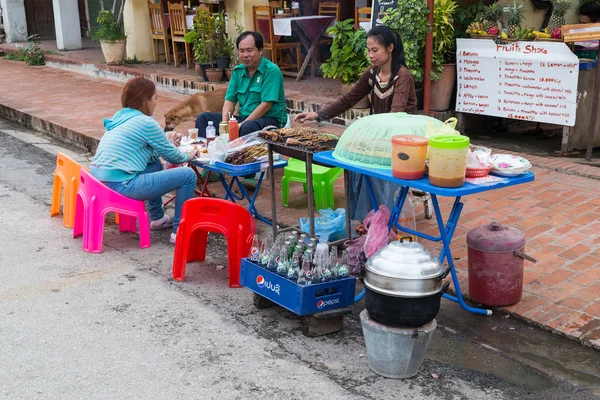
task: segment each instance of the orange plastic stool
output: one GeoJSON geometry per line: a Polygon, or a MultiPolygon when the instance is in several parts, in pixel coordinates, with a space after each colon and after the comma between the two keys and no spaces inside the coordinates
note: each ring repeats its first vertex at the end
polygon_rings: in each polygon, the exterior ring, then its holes
{"type": "Polygon", "coordinates": [[[250,250],[253,235],[256,231],[256,222],[248,211],[240,205],[220,199],[202,197],[188,200],[183,204],[182,216],[177,234],[174,257],[172,275],[174,280],[183,281],[187,262],[196,261],[204,261],[206,257],[207,237],[209,232],[221,233],[227,238],[228,248],[229,285],[233,288],[240,288],[240,268],[241,258],[246,257],[250,250]]]}
{"type": "Polygon", "coordinates": [[[59,152],[57,156],[52,193],[52,199],[51,203],[50,216],[56,215],[60,213],[62,195],[64,190],[63,219],[63,223],[65,227],[72,228],[74,227],[76,196],[79,187],[80,171],[82,168],[87,170],[69,157],[59,152]]]}

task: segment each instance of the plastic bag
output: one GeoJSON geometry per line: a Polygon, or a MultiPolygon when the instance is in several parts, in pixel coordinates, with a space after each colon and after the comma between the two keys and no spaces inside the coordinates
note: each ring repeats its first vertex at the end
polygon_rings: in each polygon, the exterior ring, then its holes
{"type": "MultiPolygon", "coordinates": [[[[346,211],[342,207],[334,211],[329,208],[323,210],[319,210],[321,217],[315,218],[315,235],[319,237],[321,242],[333,241],[341,239],[346,236],[346,211]]],[[[309,218],[300,218],[300,229],[305,233],[310,234],[310,223],[309,218]]]]}
{"type": "Polygon", "coordinates": [[[209,143],[208,148],[208,153],[210,161],[210,164],[214,164],[217,160],[222,162],[226,159],[228,151],[228,144],[225,138],[220,136],[214,140],[209,143]]]}
{"type": "MultiPolygon", "coordinates": [[[[416,231],[416,220],[414,202],[414,195],[409,192],[401,210],[398,222],[400,226],[416,231]]],[[[417,241],[416,240],[415,236],[404,232],[400,231],[398,235],[398,240],[401,237],[412,237],[413,241],[417,241]]]]}
{"type": "Polygon", "coordinates": [[[467,160],[467,167],[472,168],[489,168],[490,164],[491,149],[481,146],[471,146],[468,151],[467,160]]]}
{"type": "Polygon", "coordinates": [[[388,224],[391,214],[390,210],[385,205],[381,205],[378,210],[378,211],[373,214],[369,213],[363,222],[364,226],[368,226],[368,230],[364,246],[365,255],[369,258],[376,252],[388,244],[390,237],[390,232],[388,229],[388,224]]]}
{"type": "Polygon", "coordinates": [[[228,152],[231,153],[239,151],[245,148],[253,145],[265,143],[264,139],[260,138],[258,135],[259,131],[257,131],[238,138],[230,142],[229,143],[228,152]]]}
{"type": "Polygon", "coordinates": [[[444,123],[439,126],[434,125],[430,122],[427,123],[426,132],[425,137],[430,138],[442,135],[460,135],[460,133],[455,129],[458,121],[455,117],[447,119],[444,123]]]}
{"type": "Polygon", "coordinates": [[[350,274],[358,274],[360,266],[360,255],[364,248],[364,244],[366,240],[366,235],[363,235],[355,239],[344,241],[344,247],[346,248],[348,261],[347,261],[350,268],[350,274]]]}

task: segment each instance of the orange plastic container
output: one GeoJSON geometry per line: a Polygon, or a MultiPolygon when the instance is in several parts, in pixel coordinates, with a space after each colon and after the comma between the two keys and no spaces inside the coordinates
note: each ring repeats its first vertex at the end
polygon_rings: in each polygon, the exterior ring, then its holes
{"type": "Polygon", "coordinates": [[[429,139],[419,136],[407,136],[402,135],[392,137],[392,173],[394,177],[402,179],[412,180],[421,179],[424,175],[425,163],[428,147],[429,139]]]}

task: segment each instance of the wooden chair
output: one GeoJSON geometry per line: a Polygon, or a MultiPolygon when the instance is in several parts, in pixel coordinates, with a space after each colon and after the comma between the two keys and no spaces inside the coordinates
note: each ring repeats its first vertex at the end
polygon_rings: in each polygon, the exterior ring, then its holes
{"type": "Polygon", "coordinates": [[[360,26],[360,22],[371,22],[371,17],[372,9],[369,7],[357,7],[355,10],[355,27],[357,30],[360,26]],[[361,17],[361,15],[365,15],[365,17],[361,17]]]}
{"type": "Polygon", "coordinates": [[[187,68],[192,69],[192,60],[191,45],[184,40],[184,36],[188,33],[187,27],[185,10],[183,1],[180,3],[168,3],[168,9],[170,20],[171,37],[172,39],[175,66],[178,67],[180,63],[179,60],[179,54],[177,48],[177,43],[183,43],[184,45],[186,58],[187,68]]]}
{"type": "Polygon", "coordinates": [[[159,45],[161,40],[164,43],[166,64],[170,64],[170,48],[169,41],[171,37],[167,31],[166,24],[165,15],[162,3],[153,3],[152,1],[148,1],[149,12],[151,25],[152,48],[153,52],[154,62],[159,63],[159,45]]]}
{"type": "Polygon", "coordinates": [[[301,43],[299,42],[276,42],[273,26],[273,17],[270,6],[253,6],[253,14],[254,30],[262,35],[264,39],[264,50],[269,50],[271,54],[271,61],[277,65],[278,65],[281,70],[287,70],[294,69],[299,72],[302,64],[301,43]],[[296,63],[288,63],[284,61],[281,52],[284,50],[289,50],[294,56],[295,54],[296,63]],[[268,32],[263,32],[259,29],[259,20],[268,20],[268,32]],[[265,36],[268,33],[268,37],[265,36]]]}
{"type": "Polygon", "coordinates": [[[271,10],[271,14],[274,15],[276,14],[278,9],[283,8],[283,2],[281,1],[270,1],[269,4],[269,6],[271,10]]]}
{"type": "Polygon", "coordinates": [[[330,2],[323,2],[319,3],[318,15],[322,16],[323,15],[328,15],[336,17],[336,21],[340,21],[340,11],[341,13],[340,3],[330,2]]]}

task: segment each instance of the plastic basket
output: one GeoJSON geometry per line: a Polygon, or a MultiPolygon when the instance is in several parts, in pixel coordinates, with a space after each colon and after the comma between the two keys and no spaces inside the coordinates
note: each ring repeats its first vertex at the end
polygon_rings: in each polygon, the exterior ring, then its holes
{"type": "Polygon", "coordinates": [[[490,166],[486,168],[471,168],[467,167],[466,169],[466,173],[465,177],[468,178],[478,178],[488,176],[492,168],[492,166],[490,166]]]}

